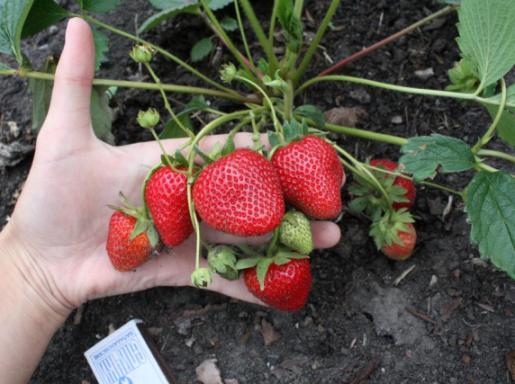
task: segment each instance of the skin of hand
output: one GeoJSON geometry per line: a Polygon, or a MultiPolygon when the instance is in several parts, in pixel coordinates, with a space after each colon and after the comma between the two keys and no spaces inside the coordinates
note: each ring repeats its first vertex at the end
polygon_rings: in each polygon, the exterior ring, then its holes
{"type": "MultiPolygon", "coordinates": [[[[142,183],[149,169],[159,161],[161,155],[157,143],[149,142],[117,147],[111,146],[97,139],[92,130],[90,115],[91,84],[94,73],[94,49],[90,27],[83,20],[74,18],[68,24],[64,48],[56,73],[50,108],[44,124],[38,136],[33,164],[11,219],[0,235],[0,267],[7,278],[0,280],[0,289],[6,294],[0,300],[0,307],[14,309],[0,313],[0,371],[7,372],[6,383],[25,382],[30,376],[52,335],[73,309],[91,299],[141,290],[157,286],[191,286],[190,275],[194,268],[194,235],[179,246],[158,255],[133,272],[122,273],[115,270],[110,263],[105,250],[108,222],[112,212],[106,205],[118,203],[118,191],[123,191],[132,203],[140,203],[142,183]]],[[[312,222],[315,247],[322,248],[334,246],[340,239],[339,226],[329,222],[312,222]]],[[[215,276],[209,289],[247,301],[259,303],[246,289],[242,280],[228,281],[215,276]]],[[[201,226],[202,235],[207,241],[219,243],[258,243],[266,241],[269,237],[239,238],[201,226]]],[[[207,137],[201,144],[202,150],[208,150],[217,142],[224,142],[226,135],[207,137]]],[[[236,146],[251,146],[251,135],[242,133],[235,137],[236,146]]],[[[168,140],[163,144],[172,153],[184,140],[168,140]]]]}

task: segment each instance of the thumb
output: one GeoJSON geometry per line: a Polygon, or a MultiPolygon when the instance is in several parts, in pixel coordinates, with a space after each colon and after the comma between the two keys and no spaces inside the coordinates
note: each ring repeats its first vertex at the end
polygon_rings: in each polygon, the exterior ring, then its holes
{"type": "Polygon", "coordinates": [[[90,107],[91,87],[94,74],[94,63],[95,51],[90,27],[85,21],[79,18],[74,18],[69,20],[67,27],[64,48],[57,67],[49,110],[41,133],[51,137],[53,142],[65,142],[69,145],[76,143],[84,143],[84,141],[93,137],[91,128],[90,107]]]}

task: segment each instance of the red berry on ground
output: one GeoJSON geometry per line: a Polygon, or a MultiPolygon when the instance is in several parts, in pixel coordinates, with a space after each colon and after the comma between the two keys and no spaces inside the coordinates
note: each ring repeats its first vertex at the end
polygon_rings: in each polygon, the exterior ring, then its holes
{"type": "Polygon", "coordinates": [[[145,189],[145,202],[162,241],[165,245],[170,247],[179,245],[192,234],[193,228],[189,213],[187,194],[187,175],[176,171],[167,166],[163,166],[152,174],[146,184],[145,189]]]}
{"type": "MultiPolygon", "coordinates": [[[[416,195],[416,189],[414,183],[409,179],[400,176],[396,176],[394,180],[394,185],[401,187],[406,191],[404,195],[408,201],[404,202],[399,202],[393,203],[393,208],[397,210],[401,208],[411,208],[414,204],[415,199],[416,195]]],[[[370,161],[370,165],[376,167],[385,169],[385,170],[393,172],[397,170],[398,164],[395,162],[388,159],[373,159],[370,161]]]]}
{"type": "Polygon", "coordinates": [[[152,252],[152,247],[145,231],[131,240],[130,237],[136,224],[135,218],[119,211],[115,211],[112,215],[109,224],[109,229],[106,247],[107,253],[114,268],[120,271],[129,271],[143,264],[150,256],[152,252]]]}
{"type": "Polygon", "coordinates": [[[280,223],[285,211],[285,205],[278,175],[271,163],[264,157],[258,153],[249,149],[238,149],[232,153],[217,160],[206,167],[200,174],[193,186],[193,200],[197,211],[201,219],[214,228],[221,231],[242,236],[253,236],[265,234],[276,228],[280,223]]]}
{"type": "Polygon", "coordinates": [[[339,215],[342,209],[342,202],[340,189],[345,179],[345,175],[343,167],[334,148],[324,140],[316,136],[309,135],[298,141],[292,142],[277,150],[271,159],[279,174],[284,195],[287,202],[307,215],[316,219],[334,219],[339,215]]]}
{"type": "Polygon", "coordinates": [[[309,259],[293,259],[287,263],[282,265],[278,265],[273,263],[270,265],[265,278],[264,286],[264,290],[261,290],[256,271],[256,267],[249,268],[244,270],[244,280],[247,287],[251,293],[265,303],[277,309],[285,311],[295,311],[301,309],[307,301],[312,283],[312,278],[309,259]]]}
{"type": "Polygon", "coordinates": [[[399,231],[398,235],[402,244],[400,244],[393,242],[390,244],[384,244],[381,250],[385,255],[394,260],[400,261],[408,259],[412,254],[415,247],[417,238],[416,231],[412,223],[406,223],[408,230],[406,231],[399,231]]]}

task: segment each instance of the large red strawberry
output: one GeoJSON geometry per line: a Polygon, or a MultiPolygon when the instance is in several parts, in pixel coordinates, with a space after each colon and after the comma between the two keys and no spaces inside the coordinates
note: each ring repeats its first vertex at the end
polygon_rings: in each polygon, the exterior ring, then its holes
{"type": "Polygon", "coordinates": [[[399,261],[405,260],[409,258],[412,254],[416,243],[416,231],[412,223],[405,223],[407,229],[402,231],[400,229],[397,233],[400,241],[399,243],[394,241],[389,244],[384,244],[381,250],[385,255],[392,259],[399,261]]]}
{"type": "Polygon", "coordinates": [[[188,238],[193,231],[193,228],[189,213],[187,194],[187,176],[166,166],[162,166],[152,173],[146,183],[144,192],[146,204],[158,232],[163,243],[169,247],[178,245],[188,238]]]}
{"type": "Polygon", "coordinates": [[[277,309],[287,311],[295,311],[301,309],[305,304],[308,298],[312,282],[309,259],[306,258],[302,259],[291,259],[288,263],[279,265],[272,263],[269,267],[264,280],[264,288],[262,291],[257,276],[256,266],[244,270],[244,280],[250,292],[265,303],[277,309]]]}
{"type": "MultiPolygon", "coordinates": [[[[408,208],[408,209],[414,205],[415,198],[416,194],[416,188],[411,180],[400,176],[396,176],[392,184],[398,186],[405,190],[404,196],[408,201],[403,202],[399,202],[393,203],[393,208],[396,209],[404,208],[408,208]]],[[[387,170],[392,172],[396,171],[398,167],[397,163],[388,159],[373,159],[370,161],[370,165],[387,170]]]]}
{"type": "Polygon", "coordinates": [[[247,149],[238,149],[230,154],[220,158],[206,167],[200,174],[193,186],[193,200],[197,211],[201,219],[217,230],[242,236],[250,236],[261,235],[271,231],[279,225],[285,210],[285,206],[278,175],[270,162],[257,152],[247,149]]]}
{"type": "Polygon", "coordinates": [[[317,136],[309,135],[298,141],[292,142],[277,150],[272,158],[272,162],[278,171],[285,199],[289,203],[310,217],[318,219],[335,219],[342,210],[342,203],[340,191],[345,174],[336,152],[330,144],[317,136]]]}
{"type": "Polygon", "coordinates": [[[133,269],[144,263],[150,256],[152,252],[152,247],[146,232],[143,232],[131,239],[131,236],[135,228],[137,219],[125,213],[116,210],[112,215],[109,224],[109,229],[106,247],[107,252],[113,266],[120,271],[128,271],[133,269]]]}

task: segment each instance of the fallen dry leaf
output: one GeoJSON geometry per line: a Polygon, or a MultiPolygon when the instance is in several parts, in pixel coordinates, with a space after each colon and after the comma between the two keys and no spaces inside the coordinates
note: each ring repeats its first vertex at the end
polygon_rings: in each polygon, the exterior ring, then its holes
{"type": "Polygon", "coordinates": [[[217,359],[207,359],[202,362],[195,370],[197,376],[197,380],[203,384],[224,384],[221,377],[220,371],[217,366],[217,359]]]}
{"type": "Polygon", "coordinates": [[[365,109],[358,107],[349,108],[343,107],[336,107],[338,108],[333,108],[325,112],[324,115],[326,122],[334,124],[347,126],[351,127],[355,127],[359,121],[367,115],[365,109]]]}
{"type": "Polygon", "coordinates": [[[268,346],[279,339],[280,337],[279,333],[276,331],[270,323],[265,320],[267,319],[262,319],[261,325],[261,329],[260,330],[262,334],[265,346],[268,346]]]}

